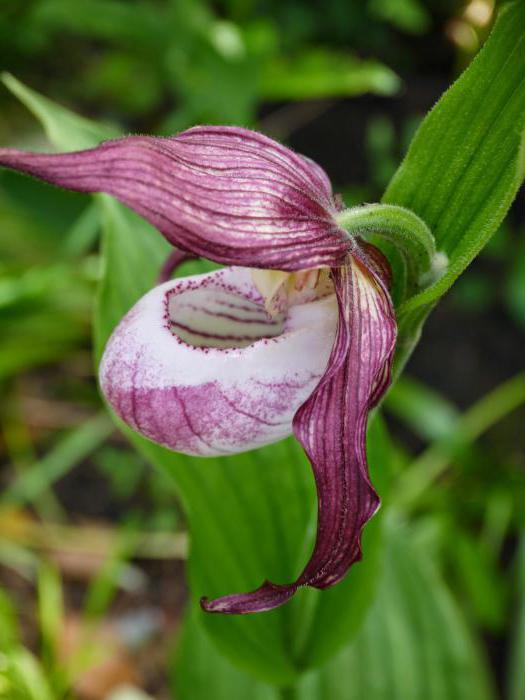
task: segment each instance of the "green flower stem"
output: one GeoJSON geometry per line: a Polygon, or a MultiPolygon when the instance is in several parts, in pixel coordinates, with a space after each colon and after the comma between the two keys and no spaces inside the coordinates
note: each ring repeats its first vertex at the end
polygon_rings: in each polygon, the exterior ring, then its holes
{"type": "Polygon", "coordinates": [[[423,326],[426,319],[433,305],[422,306],[405,313],[404,304],[396,309],[398,332],[395,357],[392,372],[393,382],[397,379],[403,371],[420,339],[423,326]]]}
{"type": "Polygon", "coordinates": [[[360,236],[366,240],[371,236],[378,236],[385,239],[397,249],[403,259],[405,268],[405,276],[402,300],[416,291],[433,283],[442,275],[446,268],[447,262],[446,256],[436,252],[435,240],[430,230],[423,220],[410,210],[400,206],[384,204],[371,204],[351,208],[341,212],[335,217],[339,226],[347,231],[353,236],[360,236]]]}

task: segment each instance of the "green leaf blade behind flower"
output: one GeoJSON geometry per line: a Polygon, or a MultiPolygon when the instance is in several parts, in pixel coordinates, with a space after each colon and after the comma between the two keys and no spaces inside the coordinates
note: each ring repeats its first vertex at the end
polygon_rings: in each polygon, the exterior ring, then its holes
{"type": "Polygon", "coordinates": [[[64,150],[79,150],[95,146],[101,141],[120,136],[121,132],[113,126],[100,124],[75,114],[46,98],[23,84],[10,74],[6,72],[1,74],[1,79],[4,84],[35,116],[41,123],[45,130],[48,138],[57,149],[64,150]]]}
{"type": "Polygon", "coordinates": [[[436,248],[448,254],[449,268],[445,275],[432,286],[412,296],[400,306],[401,352],[405,341],[411,346],[411,339],[416,338],[422,322],[438,298],[444,294],[499,227],[523,181],[525,166],[525,3],[513,2],[503,7],[491,36],[467,70],[445,94],[423,122],[414,139],[405,159],[394,176],[383,198],[383,202],[404,206],[411,209],[427,223],[436,238],[436,248]]]}
{"type": "Polygon", "coordinates": [[[514,622],[514,632],[510,657],[508,682],[509,700],[521,700],[525,695],[525,668],[523,662],[525,655],[525,530],[521,535],[514,565],[514,569],[516,582],[515,590],[517,606],[517,611],[514,622]]]}
{"type": "MultiPolygon", "coordinates": [[[[260,455],[249,453],[230,458],[193,458],[171,452],[146,440],[117,421],[134,446],[157,468],[161,469],[174,479],[189,521],[191,536],[191,551],[187,573],[195,600],[204,595],[216,596],[231,590],[242,590],[257,586],[266,574],[285,580],[290,561],[284,558],[292,550],[289,533],[279,532],[279,542],[274,532],[276,518],[289,516],[295,523],[290,537],[298,540],[304,531],[313,499],[313,491],[308,468],[285,471],[281,465],[291,462],[287,444],[269,448],[260,455]],[[291,480],[288,488],[279,472],[291,480]]],[[[154,285],[164,255],[168,253],[164,239],[154,230],[116,202],[103,198],[103,241],[105,272],[101,284],[96,314],[96,334],[97,356],[101,355],[106,341],[115,325],[138,298],[154,285]]],[[[283,684],[294,682],[296,670],[284,637],[286,626],[283,611],[278,610],[263,616],[229,617],[204,615],[206,628],[223,651],[245,670],[272,683],[283,684]]]]}
{"type": "MultiPolygon", "coordinates": [[[[383,572],[380,578],[378,597],[357,637],[326,665],[303,676],[288,695],[303,700],[389,700],[396,698],[407,700],[472,700],[493,700],[494,693],[487,675],[485,660],[476,645],[460,610],[435,567],[428,547],[422,545],[410,530],[389,521],[386,525],[386,553],[383,572]]],[[[232,666],[209,642],[194,609],[186,620],[173,675],[173,685],[178,697],[207,700],[211,682],[218,699],[239,700],[249,697],[255,700],[276,700],[280,696],[268,685],[252,679],[232,666]]]]}
{"type": "Polygon", "coordinates": [[[305,700],[315,700],[326,697],[336,700],[380,700],[394,698],[409,700],[429,699],[486,700],[493,698],[493,690],[487,677],[486,663],[475,644],[459,609],[455,603],[436,569],[427,546],[421,546],[411,530],[389,521],[386,528],[386,553],[378,597],[361,631],[352,644],[347,647],[318,673],[309,674],[302,685],[300,697],[305,700]]]}
{"type": "Polygon", "coordinates": [[[361,60],[350,54],[336,53],[325,50],[318,49],[306,51],[293,59],[278,58],[268,62],[262,68],[260,91],[263,97],[270,100],[296,100],[330,98],[341,96],[347,97],[369,93],[389,96],[397,93],[401,86],[401,80],[390,68],[376,61],[370,60],[361,60]]]}

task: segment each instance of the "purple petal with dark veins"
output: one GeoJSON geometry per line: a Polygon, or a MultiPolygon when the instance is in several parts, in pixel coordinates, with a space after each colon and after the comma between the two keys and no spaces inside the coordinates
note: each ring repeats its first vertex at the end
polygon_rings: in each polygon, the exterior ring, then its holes
{"type": "Polygon", "coordinates": [[[259,133],[236,127],[201,126],[190,129],[174,137],[131,136],[106,142],[93,149],[71,153],[55,154],[28,153],[13,149],[0,149],[0,164],[68,189],[83,192],[104,192],[114,196],[155,226],[174,245],[187,252],[225,264],[289,270],[341,264],[350,244],[348,236],[334,222],[335,207],[328,178],[319,166],[259,133]]]}
{"type": "Polygon", "coordinates": [[[313,393],[299,409],[294,418],[294,433],[305,449],[314,470],[318,497],[318,528],[316,544],[310,559],[302,573],[294,583],[281,586],[268,581],[255,591],[227,596],[210,601],[204,598],[200,603],[207,612],[235,613],[240,614],[267,610],[277,607],[288,600],[300,586],[310,586],[321,589],[329,587],[340,581],[351,565],[361,557],[361,534],[364,526],[379,507],[379,499],[369,479],[366,456],[366,428],[369,411],[379,400],[388,386],[396,335],[396,327],[393,308],[386,286],[377,272],[377,259],[370,259],[370,251],[357,249],[347,265],[332,271],[339,303],[339,324],[336,338],[327,370],[313,393]]]}

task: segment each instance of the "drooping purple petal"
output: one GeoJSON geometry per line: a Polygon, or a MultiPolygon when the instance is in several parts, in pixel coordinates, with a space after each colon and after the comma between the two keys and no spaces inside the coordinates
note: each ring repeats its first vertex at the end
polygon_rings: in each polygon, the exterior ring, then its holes
{"type": "Polygon", "coordinates": [[[325,370],[334,341],[337,324],[337,306],[335,295],[291,308],[286,316],[271,318],[266,312],[263,299],[253,281],[251,271],[244,268],[224,268],[211,273],[172,280],[150,291],[130,311],[116,328],[106,346],[99,373],[102,392],[117,414],[130,426],[148,438],[179,452],[206,456],[229,454],[255,448],[281,439],[291,433],[294,414],[314,389],[325,370]]]}
{"type": "Polygon", "coordinates": [[[350,245],[348,237],[334,222],[335,207],[328,179],[320,167],[259,133],[236,127],[200,126],[169,138],[134,136],[108,141],[93,149],[65,154],[44,154],[28,153],[13,149],[0,149],[0,164],[32,175],[50,183],[76,191],[108,193],[130,207],[152,224],[174,245],[183,250],[224,264],[290,270],[341,264],[350,245]]]}
{"type": "Polygon", "coordinates": [[[337,335],[327,370],[314,392],[299,409],[294,419],[294,433],[305,449],[314,470],[318,497],[318,533],[313,553],[304,570],[293,584],[281,585],[267,582],[251,593],[229,595],[212,601],[204,599],[200,602],[205,611],[239,614],[269,610],[287,601],[300,586],[311,586],[322,589],[334,585],[344,576],[351,564],[361,557],[361,533],[364,526],[379,506],[379,499],[368,477],[365,443],[367,419],[370,410],[379,400],[388,385],[396,335],[394,313],[388,292],[383,281],[376,271],[377,263],[364,251],[357,250],[347,266],[333,270],[333,276],[339,303],[339,322],[337,335]]]}

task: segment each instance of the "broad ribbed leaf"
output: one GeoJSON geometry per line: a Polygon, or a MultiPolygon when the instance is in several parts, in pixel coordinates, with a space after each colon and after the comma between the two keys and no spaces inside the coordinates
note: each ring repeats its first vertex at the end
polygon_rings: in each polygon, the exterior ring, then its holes
{"type": "Polygon", "coordinates": [[[184,622],[182,634],[176,643],[170,665],[170,685],[173,690],[173,696],[184,700],[265,700],[279,700],[279,690],[255,679],[232,665],[216,648],[203,628],[200,617],[200,610],[193,608],[188,613],[184,622]]]}
{"type": "Polygon", "coordinates": [[[447,274],[431,287],[407,300],[399,310],[400,340],[400,355],[407,352],[406,344],[417,339],[419,328],[435,302],[447,290],[495,232],[506,214],[523,180],[525,164],[524,136],[525,122],[525,3],[518,1],[504,6],[490,38],[467,70],[447,92],[424,120],[414,139],[407,155],[386,191],[383,202],[409,207],[427,223],[436,238],[436,247],[448,255],[450,263],[447,274]]]}
{"type": "Polygon", "coordinates": [[[494,697],[486,669],[487,662],[482,656],[467,627],[460,610],[451,597],[432,561],[430,553],[414,541],[409,530],[390,524],[386,531],[386,555],[384,559],[384,572],[376,600],[363,628],[351,645],[344,650],[320,672],[309,674],[299,688],[300,700],[320,700],[325,697],[334,700],[390,700],[395,697],[404,700],[448,700],[452,698],[459,700],[488,700],[494,697]]]}
{"type": "Polygon", "coordinates": [[[525,667],[524,663],[525,655],[525,532],[522,534],[516,560],[516,592],[519,596],[518,604],[519,606],[518,613],[515,618],[515,622],[514,637],[511,652],[511,658],[509,678],[509,696],[510,700],[522,700],[525,696],[525,667]]]}
{"type": "Polygon", "coordinates": [[[325,50],[308,50],[291,60],[276,59],[267,63],[262,70],[260,91],[263,97],[272,100],[327,98],[339,96],[353,96],[369,92],[382,95],[393,95],[400,89],[401,82],[397,75],[385,65],[373,60],[360,60],[350,54],[329,52],[325,50]]]}
{"type": "MultiPolygon", "coordinates": [[[[416,543],[409,530],[390,524],[386,529],[386,556],[377,599],[362,629],[353,642],[320,670],[307,673],[288,696],[306,700],[393,700],[451,700],[489,700],[494,697],[486,671],[486,662],[476,645],[458,608],[432,562],[429,552],[416,543]]],[[[232,667],[210,644],[194,616],[187,620],[179,651],[174,683],[178,698],[198,700],[210,697],[210,686],[214,688],[214,699],[243,700],[248,697],[258,700],[276,700],[280,696],[266,685],[252,680],[232,667]]]]}

